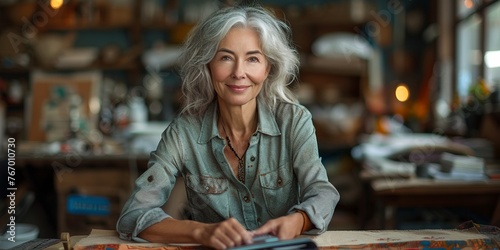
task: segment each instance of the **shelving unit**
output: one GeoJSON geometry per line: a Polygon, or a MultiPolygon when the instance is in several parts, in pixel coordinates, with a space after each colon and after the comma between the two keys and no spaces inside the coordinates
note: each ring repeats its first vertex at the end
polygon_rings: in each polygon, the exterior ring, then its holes
{"type": "MultiPolygon", "coordinates": [[[[148,22],[142,22],[142,4],[154,2],[163,4],[160,9],[169,7],[178,8],[176,0],[153,1],[145,0],[92,1],[82,0],[68,0],[53,16],[39,5],[48,3],[48,1],[20,1],[14,5],[0,5],[0,36],[2,48],[0,50],[0,101],[7,100],[6,120],[7,137],[15,137],[19,147],[25,146],[23,142],[28,136],[27,129],[32,125],[28,121],[29,98],[33,91],[32,84],[34,76],[39,72],[51,75],[70,77],[84,72],[97,71],[102,75],[101,89],[108,87],[111,79],[116,85],[126,86],[127,98],[133,91],[144,87],[144,82],[151,73],[144,63],[141,57],[160,42],[165,46],[179,44],[193,24],[179,19],[175,22],[165,21],[155,18],[148,22]],[[26,23],[34,21],[36,30],[33,42],[38,42],[48,36],[66,37],[74,33],[75,37],[66,48],[59,48],[58,57],[66,49],[92,48],[98,50],[98,56],[88,64],[75,66],[67,65],[58,66],[52,63],[42,63],[32,45],[23,40],[18,50],[14,49],[8,35],[14,35],[21,39],[26,39],[31,34],[25,33],[26,23]],[[96,3],[91,9],[102,16],[90,22],[81,19],[83,4],[96,3]],[[121,9],[118,18],[129,16],[128,20],[112,21],[106,6],[96,4],[118,4],[121,9]],[[11,90],[15,80],[21,84],[22,98],[14,103],[10,100],[11,90]],[[107,61],[103,60],[104,52],[109,46],[114,46],[115,60],[107,61]],[[21,54],[29,60],[24,63],[17,60],[21,54]],[[21,8],[27,11],[19,11],[16,17],[15,12],[21,8]],[[37,18],[47,16],[46,21],[37,18]],[[126,1],[130,6],[124,6],[126,1]],[[108,15],[105,19],[104,12],[108,15]]],[[[148,158],[132,159],[134,154],[121,154],[109,160],[100,160],[108,155],[81,155],[77,152],[70,154],[79,160],[76,165],[68,165],[67,157],[55,159],[27,150],[29,159],[23,162],[22,156],[18,163],[19,171],[25,170],[36,194],[37,203],[42,205],[46,218],[57,234],[61,231],[87,233],[90,228],[103,227],[109,229],[113,228],[127,192],[131,187],[131,180],[135,179],[133,169],[137,161],[141,161],[141,166],[136,166],[138,171],[143,171],[148,158]],[[67,195],[74,193],[107,197],[110,202],[110,215],[106,217],[78,215],[69,215],[66,210],[67,195]],[[34,174],[42,171],[42,176],[34,174]],[[103,171],[110,174],[103,175],[103,171]]],[[[163,105],[168,105],[166,95],[174,95],[178,84],[177,79],[171,68],[159,68],[154,77],[161,77],[164,85],[158,92],[164,92],[163,105]]],[[[150,120],[161,119],[162,113],[156,117],[150,116],[150,120]]],[[[128,99],[123,99],[115,105],[123,104],[128,99]]],[[[28,142],[28,147],[38,143],[28,142]]],[[[40,235],[44,237],[53,237],[56,235],[40,235]]]]}
{"type": "MultiPolygon", "coordinates": [[[[12,81],[20,81],[24,100],[15,103],[8,101],[6,115],[8,136],[20,139],[25,139],[26,124],[27,120],[24,114],[26,101],[31,91],[32,73],[38,71],[54,74],[69,74],[88,71],[98,71],[102,73],[103,79],[111,79],[117,83],[126,85],[129,90],[135,88],[140,87],[151,72],[146,67],[140,58],[145,52],[161,43],[165,46],[180,43],[193,24],[189,22],[184,22],[177,17],[180,11],[180,5],[177,0],[155,1],[128,0],[124,1],[105,1],[95,0],[91,1],[69,0],[57,10],[48,6],[49,2],[27,1],[17,3],[10,5],[0,5],[0,13],[10,13],[1,17],[0,31],[3,47],[0,51],[0,91],[7,101],[12,81]],[[53,63],[43,63],[41,52],[46,52],[52,50],[59,50],[55,55],[60,57],[64,49],[80,49],[92,47],[98,51],[97,57],[87,64],[74,66],[68,65],[57,66],[53,63]],[[72,34],[76,37],[64,48],[43,48],[38,52],[35,44],[46,36],[56,36],[62,39],[72,34]],[[114,60],[108,62],[103,59],[107,49],[113,50],[114,60]],[[20,55],[24,56],[25,62],[17,61],[20,55]],[[146,16],[146,6],[151,12],[151,16],[146,16]],[[20,44],[13,44],[12,38],[17,40],[20,44]],[[158,4],[155,9],[149,4],[158,4]],[[173,18],[167,17],[171,13],[173,18]]],[[[163,68],[154,72],[156,77],[162,77],[170,91],[177,86],[178,82],[172,69],[163,68]]],[[[163,119],[163,113],[156,114],[152,119],[163,119]]]]}
{"type": "MultiPolygon", "coordinates": [[[[0,64],[1,78],[11,79],[22,76],[25,88],[29,92],[30,74],[33,70],[57,73],[67,73],[92,70],[99,70],[107,77],[126,84],[130,88],[141,85],[148,72],[140,58],[146,50],[154,46],[155,41],[161,41],[167,44],[179,44],[193,25],[191,21],[183,21],[182,3],[176,0],[157,1],[153,0],[101,1],[97,0],[91,1],[70,0],[58,10],[50,13],[34,1],[31,16],[24,19],[20,17],[17,21],[2,17],[5,21],[6,27],[13,27],[21,31],[27,20],[44,25],[35,25],[39,37],[51,34],[62,36],[75,32],[77,37],[75,47],[98,47],[100,57],[85,67],[68,67],[60,68],[39,63],[36,54],[28,50],[31,58],[30,63],[25,66],[0,64]],[[102,62],[102,54],[107,45],[118,47],[119,55],[126,62],[118,63],[120,58],[113,63],[102,62]],[[152,11],[151,4],[161,3],[160,12],[152,11]],[[44,13],[48,17],[46,21],[42,20],[37,13],[44,13]],[[148,10],[152,16],[144,17],[148,10]],[[170,13],[173,18],[167,18],[170,13]]],[[[369,20],[366,11],[374,7],[364,3],[365,14],[361,13],[356,21],[351,20],[353,6],[349,2],[339,4],[333,3],[323,8],[304,10],[299,16],[290,11],[284,15],[292,28],[294,42],[297,46],[303,60],[300,73],[300,81],[311,86],[319,94],[325,89],[337,91],[342,100],[331,99],[326,102],[354,102],[362,99],[362,85],[366,80],[366,62],[351,63],[328,61],[312,56],[311,45],[319,36],[331,32],[356,32],[356,27],[361,26],[369,20]]],[[[13,12],[9,6],[1,6],[2,10],[9,13],[13,12]]],[[[287,7],[278,7],[277,14],[282,13],[287,7]]],[[[168,68],[164,73],[170,77],[174,75],[168,68]]]]}
{"type": "Polygon", "coordinates": [[[363,121],[353,118],[352,125],[348,129],[342,128],[339,122],[324,118],[324,114],[314,113],[318,108],[322,112],[327,112],[334,109],[338,104],[347,107],[364,103],[363,92],[367,89],[368,79],[368,62],[355,56],[346,57],[337,54],[335,58],[324,57],[314,54],[313,45],[322,36],[335,33],[345,33],[358,34],[363,28],[366,23],[372,20],[368,10],[376,9],[371,2],[361,2],[361,6],[354,6],[357,4],[350,1],[332,2],[298,11],[288,11],[286,20],[291,25],[294,42],[299,52],[301,60],[300,75],[300,85],[313,93],[313,98],[309,97],[309,102],[304,102],[312,111],[320,150],[328,153],[346,150],[356,145],[356,138],[361,129],[360,125],[363,121]]]}

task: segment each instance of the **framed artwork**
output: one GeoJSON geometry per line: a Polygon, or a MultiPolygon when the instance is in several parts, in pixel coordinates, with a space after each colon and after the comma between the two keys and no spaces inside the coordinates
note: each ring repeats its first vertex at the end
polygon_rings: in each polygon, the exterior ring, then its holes
{"type": "Polygon", "coordinates": [[[86,72],[53,74],[40,71],[37,71],[32,74],[31,85],[31,94],[27,104],[28,109],[26,113],[27,129],[27,140],[32,141],[51,142],[64,140],[75,133],[84,133],[97,127],[97,118],[100,107],[99,88],[102,76],[99,71],[86,72]]]}

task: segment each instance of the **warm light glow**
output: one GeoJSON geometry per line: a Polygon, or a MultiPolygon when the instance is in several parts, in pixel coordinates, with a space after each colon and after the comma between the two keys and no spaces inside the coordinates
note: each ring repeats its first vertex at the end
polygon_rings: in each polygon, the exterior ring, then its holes
{"type": "Polygon", "coordinates": [[[54,9],[59,9],[63,4],[64,0],[51,0],[50,2],[50,6],[54,9]]]}
{"type": "Polygon", "coordinates": [[[485,63],[488,68],[493,68],[500,67],[500,50],[496,51],[488,51],[486,52],[484,57],[485,63]]]}
{"type": "Polygon", "coordinates": [[[472,0],[464,0],[464,4],[467,9],[468,9],[472,8],[474,4],[472,0]]]}
{"type": "Polygon", "coordinates": [[[398,101],[403,102],[407,101],[409,97],[409,89],[403,83],[396,88],[395,95],[398,101]]]}
{"type": "Polygon", "coordinates": [[[91,113],[94,114],[98,114],[100,110],[100,99],[98,98],[91,98],[89,104],[89,108],[91,113]]]}

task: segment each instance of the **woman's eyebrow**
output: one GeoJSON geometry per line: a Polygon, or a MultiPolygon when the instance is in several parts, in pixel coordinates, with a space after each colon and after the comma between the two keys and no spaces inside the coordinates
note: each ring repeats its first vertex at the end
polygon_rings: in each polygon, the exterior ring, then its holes
{"type": "MultiPolygon", "coordinates": [[[[263,53],[259,50],[251,50],[253,51],[249,51],[245,54],[249,55],[254,54],[259,54],[263,55],[263,53]]],[[[225,52],[231,54],[235,54],[234,52],[230,50],[225,48],[222,48],[217,51],[218,52],[225,52]]]]}

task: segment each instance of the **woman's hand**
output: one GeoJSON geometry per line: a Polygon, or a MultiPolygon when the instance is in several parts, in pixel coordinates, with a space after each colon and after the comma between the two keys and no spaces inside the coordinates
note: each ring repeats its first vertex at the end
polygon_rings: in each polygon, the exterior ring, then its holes
{"type": "Polygon", "coordinates": [[[285,240],[292,239],[301,234],[301,231],[303,226],[304,220],[303,216],[299,213],[293,213],[286,216],[284,216],[271,220],[267,222],[259,228],[254,231],[255,235],[267,234],[271,234],[277,236],[281,240],[285,240]]]}
{"type": "Polygon", "coordinates": [[[206,226],[198,228],[194,230],[194,237],[196,241],[205,246],[206,246],[218,249],[223,249],[231,247],[239,246],[245,244],[250,244],[252,240],[254,234],[246,230],[235,218],[230,218],[222,222],[213,224],[206,224],[206,226]]]}

